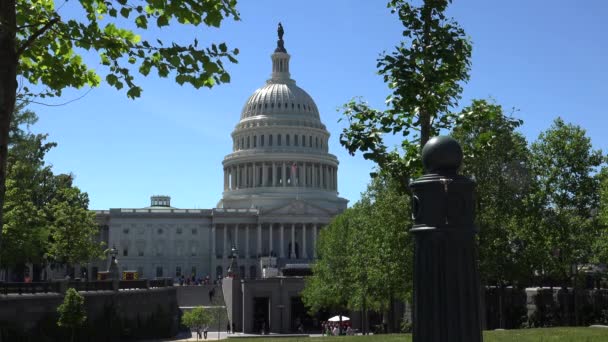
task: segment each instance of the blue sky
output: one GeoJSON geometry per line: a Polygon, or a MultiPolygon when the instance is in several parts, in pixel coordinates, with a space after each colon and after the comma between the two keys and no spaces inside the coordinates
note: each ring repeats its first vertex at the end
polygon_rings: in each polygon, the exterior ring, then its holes
{"type": "MultiPolygon", "coordinates": [[[[224,42],[240,49],[239,63],[228,66],[232,79],[231,83],[210,89],[195,89],[153,76],[137,79],[144,89],[142,97],[136,100],[128,100],[124,91],[117,91],[104,85],[91,91],[81,99],[64,106],[51,107],[34,104],[30,107],[41,117],[33,131],[46,133],[59,145],[46,156],[56,172],[73,172],[76,177],[76,184],[90,195],[92,209],[147,206],[151,194],[172,195],[172,205],[183,208],[213,208],[221,197],[223,180],[221,162],[232,146],[230,134],[239,119],[242,106],[253,91],[264,84],[271,71],[270,55],[276,45],[276,25],[281,20],[285,29],[285,45],[291,56],[292,78],[315,99],[323,121],[332,135],[329,148],[340,159],[339,178],[340,195],[354,203],[365,189],[373,165],[358,155],[350,157],[339,144],[338,138],[345,124],[337,121],[341,116],[337,109],[354,96],[362,96],[374,106],[381,107],[389,91],[376,72],[376,59],[382,51],[389,51],[401,40],[401,24],[386,7],[384,1],[350,0],[319,1],[315,0],[299,1],[241,0],[238,6],[242,21],[227,21],[220,29],[198,28],[165,28],[160,33],[164,38],[185,42],[195,37],[204,42],[224,42]]],[[[586,129],[596,149],[608,150],[606,101],[608,92],[608,2],[601,0],[571,1],[559,0],[512,1],[455,0],[448,12],[458,20],[473,41],[472,79],[465,85],[461,105],[466,105],[474,98],[491,98],[506,108],[518,108],[516,116],[524,120],[523,132],[530,143],[559,116],[586,129]]],[[[43,99],[46,104],[62,103],[82,96],[87,89],[66,91],[60,99],[43,99]]],[[[67,5],[60,13],[65,16],[76,15],[67,5]]],[[[86,59],[95,67],[98,60],[89,54],[86,59]]],[[[159,32],[141,32],[144,38],[159,32]]]]}

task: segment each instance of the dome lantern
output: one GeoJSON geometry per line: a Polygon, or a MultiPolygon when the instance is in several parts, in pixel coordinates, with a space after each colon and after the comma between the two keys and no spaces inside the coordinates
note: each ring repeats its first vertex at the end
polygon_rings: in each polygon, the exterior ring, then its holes
{"type": "Polygon", "coordinates": [[[289,62],[290,56],[287,52],[284,46],[283,35],[284,31],[280,22],[278,25],[278,34],[277,47],[271,57],[273,66],[272,67],[272,71],[271,80],[274,81],[284,82],[290,80],[289,66],[289,62]]]}

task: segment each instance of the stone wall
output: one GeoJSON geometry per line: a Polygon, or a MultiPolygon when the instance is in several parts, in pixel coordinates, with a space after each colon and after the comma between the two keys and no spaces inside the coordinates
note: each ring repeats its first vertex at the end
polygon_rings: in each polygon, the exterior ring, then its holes
{"type": "MultiPolygon", "coordinates": [[[[86,336],[86,340],[95,341],[113,340],[120,338],[139,337],[143,338],[154,337],[168,337],[173,336],[178,332],[179,314],[175,287],[158,287],[160,288],[79,292],[84,296],[87,315],[85,326],[80,329],[78,334],[86,336]]],[[[58,341],[65,340],[67,332],[57,327],[57,307],[63,302],[63,293],[37,293],[17,295],[19,294],[0,295],[0,341],[10,341],[23,339],[29,336],[35,336],[41,341],[58,341]]]]}

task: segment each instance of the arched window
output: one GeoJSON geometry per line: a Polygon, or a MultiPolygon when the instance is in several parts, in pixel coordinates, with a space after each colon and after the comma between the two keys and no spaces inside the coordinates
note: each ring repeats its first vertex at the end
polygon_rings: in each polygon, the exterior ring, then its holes
{"type": "Polygon", "coordinates": [[[298,146],[298,135],[294,135],[294,146],[298,146]]]}
{"type": "Polygon", "coordinates": [[[318,137],[315,137],[315,148],[319,148],[319,141],[318,137]]]}
{"type": "Polygon", "coordinates": [[[312,140],[313,142],[312,137],[313,136],[309,136],[309,146],[310,148],[314,147],[312,145],[312,140]]]}
{"type": "Polygon", "coordinates": [[[305,135],[302,135],[301,138],[302,143],[302,147],[306,147],[306,142],[305,135]]]}
{"type": "Polygon", "coordinates": [[[280,133],[277,138],[277,146],[281,146],[282,142],[281,135],[280,133]]]}
{"type": "Polygon", "coordinates": [[[290,135],[286,135],[286,146],[290,146],[290,135]]]}
{"type": "Polygon", "coordinates": [[[263,134],[261,137],[260,144],[263,148],[264,147],[265,139],[263,134]]]}
{"type": "Polygon", "coordinates": [[[269,146],[273,146],[273,135],[269,135],[269,146]]]}
{"type": "Polygon", "coordinates": [[[253,137],[253,147],[256,148],[257,146],[257,137],[255,134],[253,137]]]}

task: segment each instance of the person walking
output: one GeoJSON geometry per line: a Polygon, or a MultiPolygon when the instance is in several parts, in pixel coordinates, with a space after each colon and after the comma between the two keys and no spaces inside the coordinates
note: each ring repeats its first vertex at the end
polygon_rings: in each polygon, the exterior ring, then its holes
{"type": "Polygon", "coordinates": [[[230,327],[231,329],[230,321],[228,321],[227,324],[227,329],[226,327],[227,331],[227,334],[230,334],[230,327]]]}
{"type": "Polygon", "coordinates": [[[208,331],[208,327],[206,324],[203,329],[203,336],[205,340],[207,339],[208,331]]]}

